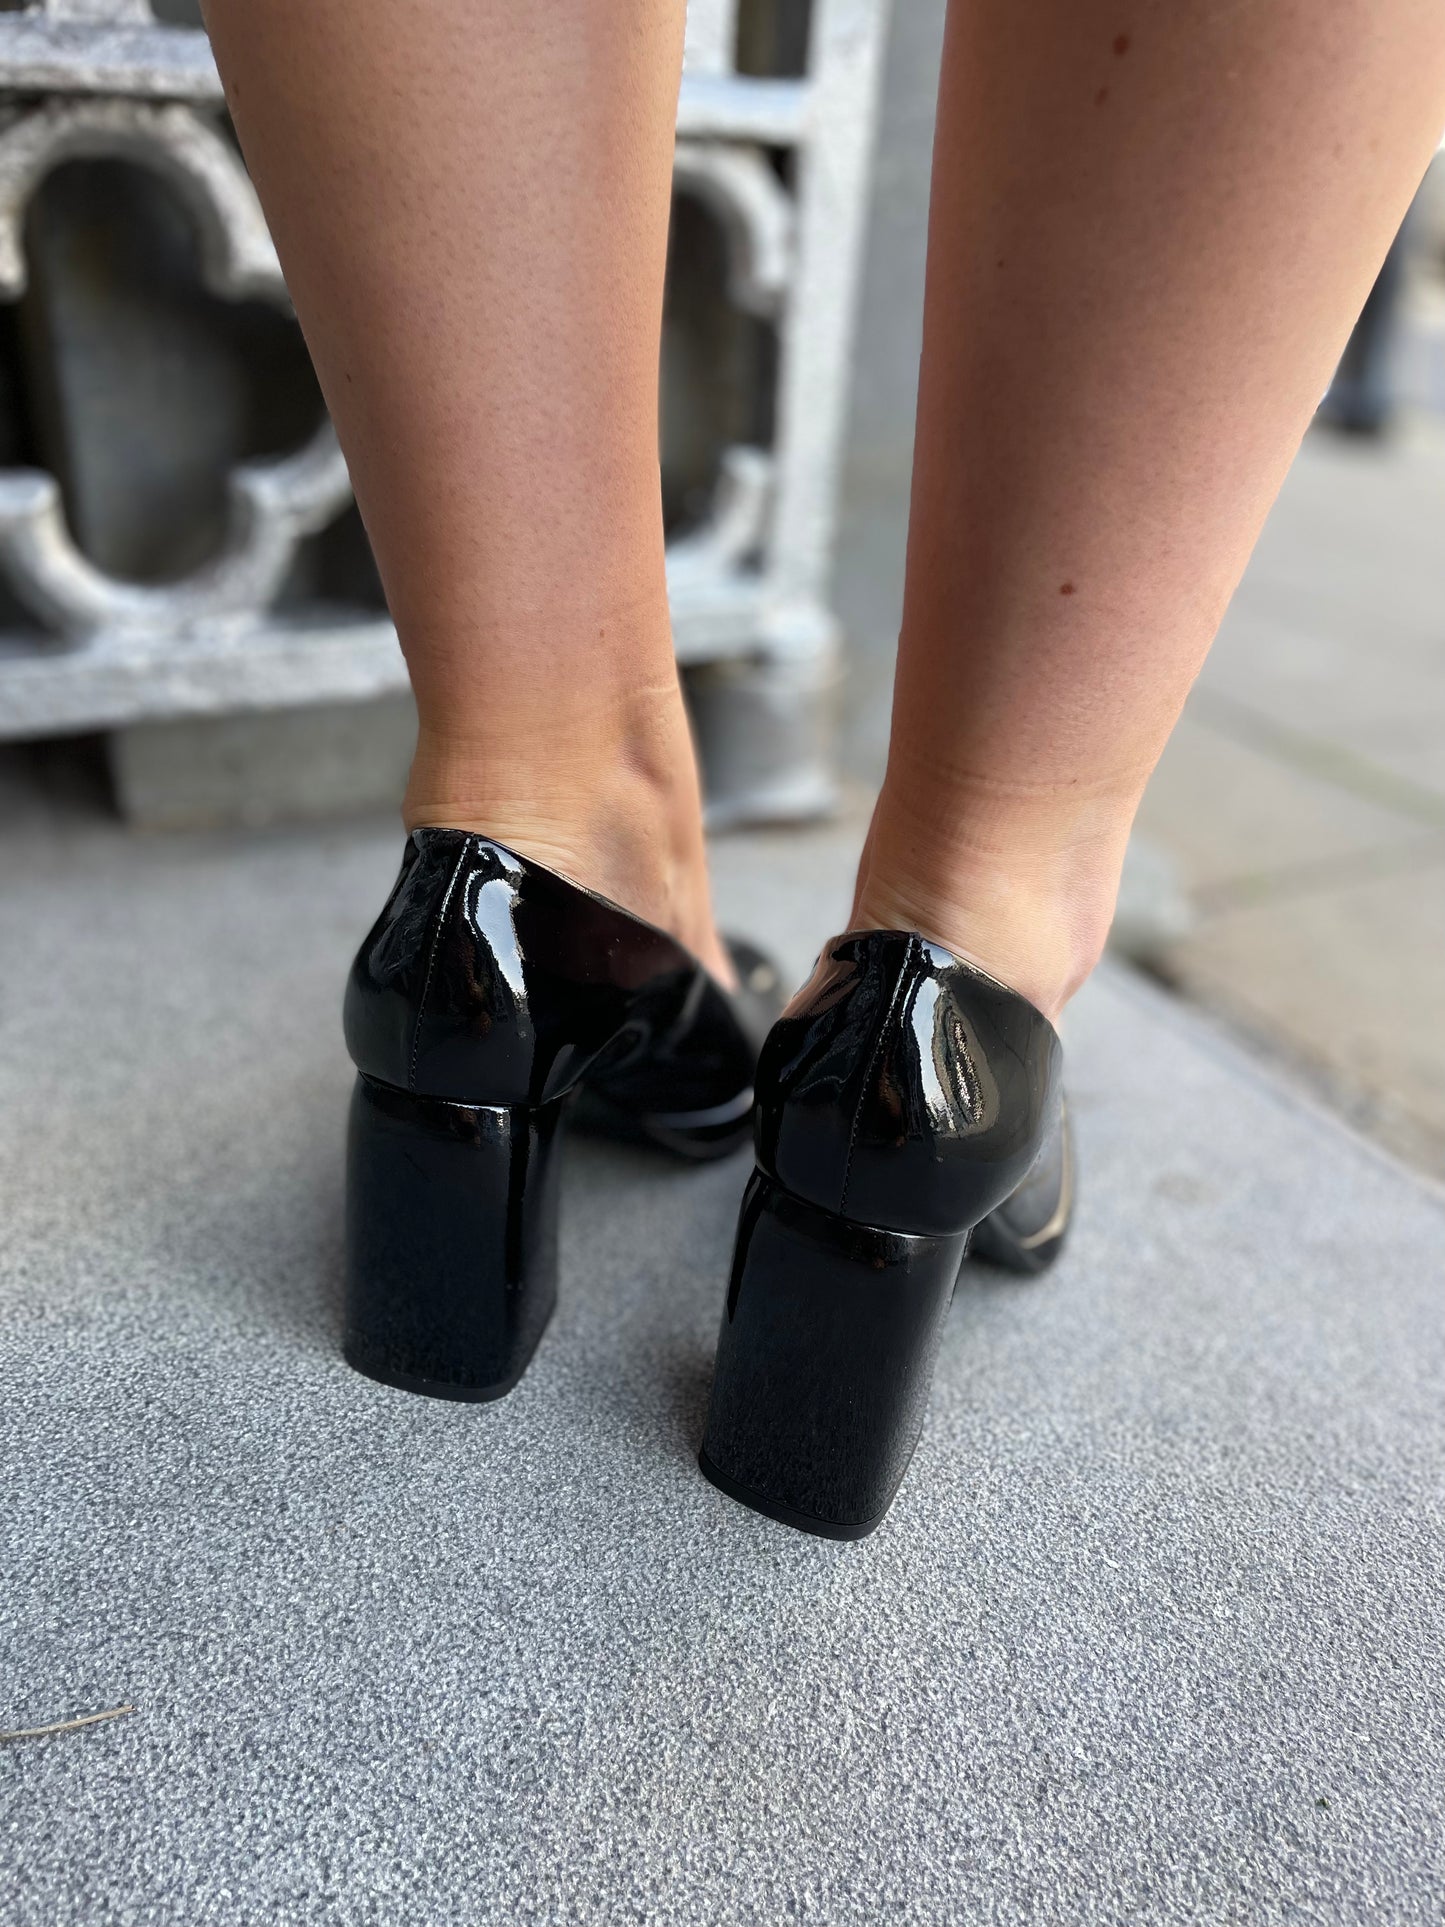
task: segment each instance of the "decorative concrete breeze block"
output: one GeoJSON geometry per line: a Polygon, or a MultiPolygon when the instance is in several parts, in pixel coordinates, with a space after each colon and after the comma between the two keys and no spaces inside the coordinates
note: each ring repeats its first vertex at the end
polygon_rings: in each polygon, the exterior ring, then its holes
{"type": "MultiPolygon", "coordinates": [[[[0,297],[15,307],[16,326],[0,334],[0,737],[33,736],[366,701],[405,690],[404,669],[353,507],[344,463],[301,350],[273,246],[229,129],[209,48],[186,0],[43,0],[0,17],[0,297]]],[[[663,469],[675,638],[694,701],[715,817],[729,821],[816,813],[831,798],[827,722],[838,636],[826,600],[857,256],[867,184],[884,0],[693,0],[678,120],[674,230],[664,334],[663,469]]],[[[182,786],[186,757],[159,754],[148,735],[114,761],[182,786]]],[[[257,780],[283,773],[256,737],[257,780]]]]}

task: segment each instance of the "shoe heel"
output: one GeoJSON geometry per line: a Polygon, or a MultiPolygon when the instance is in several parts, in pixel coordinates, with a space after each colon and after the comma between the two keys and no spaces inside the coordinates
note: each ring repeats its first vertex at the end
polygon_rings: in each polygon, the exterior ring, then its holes
{"type": "Polygon", "coordinates": [[[801,1201],[759,1171],[745,1193],[700,1465],[705,1475],[731,1497],[791,1526],[836,1539],[862,1538],[880,1523],[906,1471],[923,1422],[939,1342],[968,1236],[911,1236],[860,1225],[801,1201]]]}
{"type": "Polygon", "coordinates": [[[560,1101],[541,1107],[476,1107],[417,1097],[362,1075],[353,1094],[348,1138],[345,1357],[357,1370],[380,1382],[435,1397],[479,1401],[501,1397],[520,1379],[547,1325],[556,1297],[560,1101]]]}

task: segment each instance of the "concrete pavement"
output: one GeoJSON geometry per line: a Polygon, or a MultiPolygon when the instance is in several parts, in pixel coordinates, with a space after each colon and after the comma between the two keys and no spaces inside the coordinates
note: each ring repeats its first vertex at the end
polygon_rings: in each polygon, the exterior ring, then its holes
{"type": "MultiPolygon", "coordinates": [[[[350,1373],[337,1355],[341,1120],[349,1076],[337,1030],[339,976],[398,856],[392,829],[131,840],[78,810],[0,839],[0,1727],[26,1727],[128,1704],[125,1718],[0,1750],[0,1890],[7,1927],[256,1922],[646,1922],[1435,1923],[1445,1878],[1445,1716],[1440,1708],[1445,1217],[1441,1196],[1261,1073],[1242,1051],[1141,981],[1110,971],[1078,1002],[1067,1032],[1085,1175],[1077,1240],[1055,1276],[1026,1286],[979,1271],[959,1290],[923,1445],[886,1529],[854,1548],[802,1538],[732,1506],[692,1466],[744,1160],[694,1172],[609,1147],[575,1145],[566,1188],[562,1307],[527,1380],[497,1407],[459,1408],[392,1393],[350,1373]]],[[[733,922],[772,938],[796,974],[841,912],[851,839],[838,830],[720,845],[720,890],[733,922]]]]}
{"type": "Polygon", "coordinates": [[[1172,982],[1308,1079],[1356,1124],[1438,1177],[1445,1177],[1445,618],[1439,569],[1445,513],[1445,426],[1419,422],[1381,449],[1312,434],[1298,458],[1179,727],[1160,762],[1139,815],[1142,834],[1173,857],[1197,911],[1196,928],[1159,960],[1172,982]]]}

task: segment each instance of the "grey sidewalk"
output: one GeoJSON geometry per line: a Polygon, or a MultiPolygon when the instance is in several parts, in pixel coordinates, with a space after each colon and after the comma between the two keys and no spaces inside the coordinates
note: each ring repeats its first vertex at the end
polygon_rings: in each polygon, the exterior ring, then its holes
{"type": "MultiPolygon", "coordinates": [[[[335,1013],[340,970],[398,855],[391,831],[145,843],[83,825],[0,847],[1,1207],[0,1726],[26,1726],[131,1702],[132,1715],[82,1732],[0,1747],[0,1911],[9,1927],[216,1922],[1060,1922],[1435,1923],[1445,1880],[1445,1716],[1440,1708],[1445,1215],[1439,1196],[1252,1071],[1240,1052],[1146,986],[1109,973],[1081,1001],[1069,1035],[1086,1185],[1076,1244],[1055,1277],[1026,1287],[979,1272],[959,1291],[927,1433],[888,1526],[857,1548],[804,1539],[729,1505],[692,1467],[742,1165],[679,1172],[620,1150],[576,1146],[566,1204],[563,1305],[528,1378],[501,1406],[469,1409],[407,1398],[351,1375],[336,1355],[341,1113],[348,1082],[335,1013]]],[[[798,970],[842,899],[846,850],[828,834],[721,846],[722,893],[735,920],[769,932],[798,970]]]]}
{"type": "Polygon", "coordinates": [[[1139,822],[1145,835],[1174,858],[1200,912],[1197,928],[1166,960],[1180,987],[1299,1068],[1358,1124],[1433,1174],[1445,1177],[1445,614],[1440,563],[1445,522],[1445,429],[1421,421],[1382,449],[1311,435],[1291,473],[1195,691],[1147,791],[1139,822]]]}

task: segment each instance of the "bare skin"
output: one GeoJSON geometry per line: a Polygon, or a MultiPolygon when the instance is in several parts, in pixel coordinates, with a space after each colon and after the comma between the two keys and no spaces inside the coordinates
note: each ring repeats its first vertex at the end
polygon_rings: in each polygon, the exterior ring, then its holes
{"type": "Polygon", "coordinates": [[[906,589],[888,773],[860,871],[855,923],[919,928],[1056,1013],[1093,967],[1106,935],[1132,815],[1320,396],[1445,124],[1445,13],[1434,0],[1245,0],[1190,6],[1154,0],[954,0],[948,14],[932,192],[925,324],[906,589]]]}
{"type": "MultiPolygon", "coordinates": [[[[909,560],[889,768],[859,872],[854,924],[913,928],[978,962],[1055,1015],[1098,958],[1136,805],[1333,365],[1445,122],[1445,17],[1436,0],[1168,0],[953,0],[943,61],[909,560]]],[[[486,829],[671,929],[726,975],[709,905],[696,776],[668,630],[657,462],[657,356],[682,8],[675,0],[558,0],[542,9],[471,0],[208,0],[206,10],[228,97],[348,459],[412,675],[422,725],[405,820],[486,829]]]]}
{"type": "Polygon", "coordinates": [[[542,8],[474,0],[211,0],[205,10],[227,97],[348,462],[416,692],[421,731],[404,807],[405,822],[482,829],[677,933],[723,979],[732,975],[710,913],[696,768],[672,645],[665,584],[658,448],[658,358],[683,10],[677,0],[559,0],[542,8]]]}

